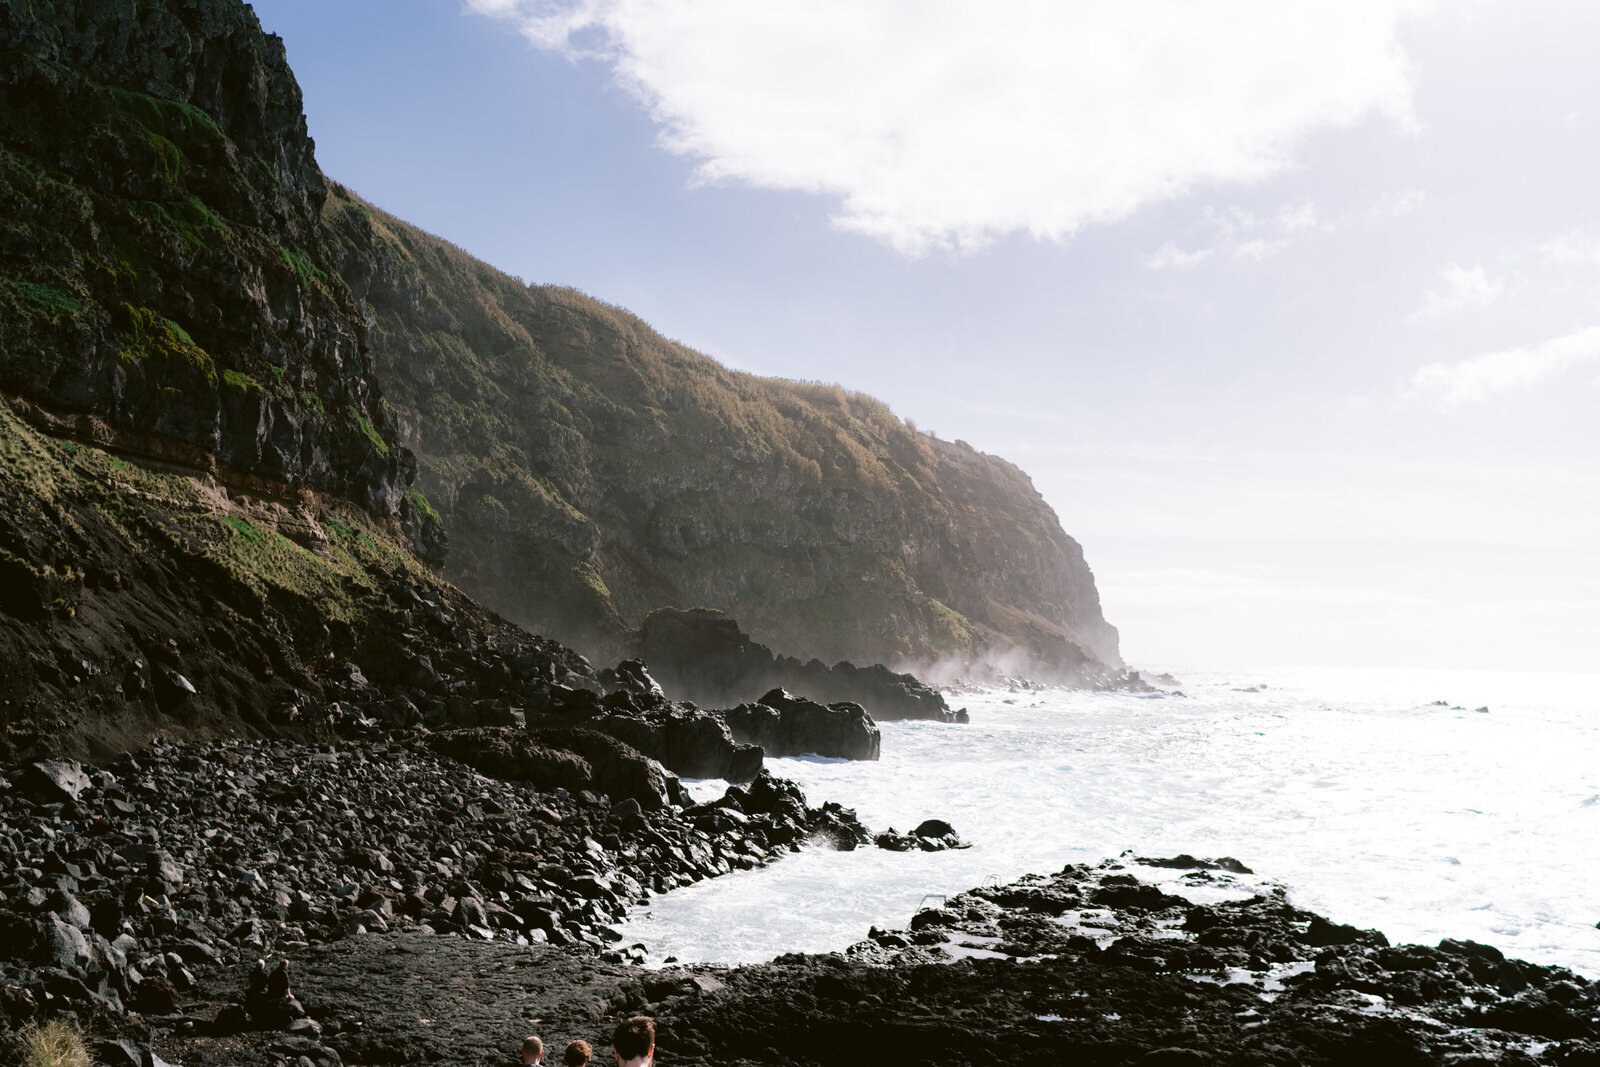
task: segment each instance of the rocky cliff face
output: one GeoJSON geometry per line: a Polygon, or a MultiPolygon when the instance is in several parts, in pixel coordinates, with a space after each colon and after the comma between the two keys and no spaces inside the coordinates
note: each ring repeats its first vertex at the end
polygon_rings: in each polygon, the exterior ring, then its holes
{"type": "Polygon", "coordinates": [[[1115,630],[1105,622],[1084,556],[1022,472],[1004,460],[915,431],[873,398],[832,386],[759,378],[733,371],[666,339],[626,312],[568,289],[528,286],[334,188],[323,211],[340,274],[372,317],[373,354],[405,442],[420,457],[420,482],[444,515],[453,539],[449,574],[461,587],[518,621],[613,655],[633,650],[633,632],[647,612],[664,606],[716,608],[736,618],[756,640],[790,656],[924,667],[945,659],[964,669],[986,656],[1016,670],[1062,675],[1120,667],[1115,630]]]}
{"type": "Polygon", "coordinates": [[[66,416],[75,436],[214,474],[230,483],[289,497],[300,491],[332,493],[409,530],[423,555],[442,559],[443,536],[408,489],[415,463],[400,446],[376,388],[362,314],[329,264],[318,224],[326,192],[280,41],[264,35],[246,5],[185,0],[104,0],[94,3],[5,0],[0,12],[0,390],[51,416],[66,416]]]}

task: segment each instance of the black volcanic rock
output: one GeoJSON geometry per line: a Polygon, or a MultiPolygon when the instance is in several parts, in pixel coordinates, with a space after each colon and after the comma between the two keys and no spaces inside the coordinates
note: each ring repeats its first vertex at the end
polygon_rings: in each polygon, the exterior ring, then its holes
{"type": "Polygon", "coordinates": [[[613,690],[601,696],[588,689],[569,690],[553,687],[544,706],[528,713],[527,726],[576,725],[614,737],[682,776],[748,781],[761,770],[764,756],[818,755],[853,759],[878,759],[881,735],[875,723],[860,705],[841,702],[828,707],[775,689],[763,697],[764,702],[727,709],[706,709],[665,699],[658,687],[638,680],[648,678],[641,667],[624,664],[617,669],[598,671],[595,678],[613,690]],[[636,673],[632,681],[623,675],[630,669],[636,673]]]}
{"type": "Polygon", "coordinates": [[[490,776],[510,780],[538,783],[547,788],[562,788],[575,791],[596,786],[592,766],[574,751],[539,744],[526,731],[505,727],[478,727],[444,730],[427,737],[429,748],[490,776]]]}
{"type": "Polygon", "coordinates": [[[844,702],[826,706],[776,688],[761,697],[759,701],[719,712],[736,740],[758,745],[769,756],[793,756],[811,754],[860,760],[877,760],[880,754],[881,734],[873,720],[859,704],[844,702]]]}
{"type": "Polygon", "coordinates": [[[937,851],[966,848],[971,846],[962,840],[949,823],[939,819],[926,819],[909,833],[900,833],[892,827],[876,835],[873,840],[877,847],[898,852],[919,851],[937,851]]]}
{"type": "Polygon", "coordinates": [[[283,741],[163,742],[84,771],[88,781],[72,804],[15,790],[0,793],[0,1002],[12,1025],[68,1011],[120,1034],[143,1025],[126,1012],[199,1015],[220,1035],[267,1027],[310,1041],[328,1032],[322,1009],[276,970],[262,968],[248,983],[243,974],[272,949],[345,940],[357,953],[366,938],[397,930],[520,944],[581,945],[619,961],[641,951],[618,946],[612,925],[646,895],[762,863],[809,842],[850,849],[868,837],[853,814],[832,804],[810,809],[796,787],[762,774],[715,805],[692,806],[659,767],[611,737],[578,728],[475,728],[306,745],[283,741]],[[444,754],[460,752],[493,778],[444,754]]]}
{"type": "Polygon", "coordinates": [[[45,759],[32,762],[24,767],[17,781],[17,786],[25,792],[49,802],[76,801],[81,793],[90,786],[90,781],[78,761],[67,759],[45,759]]]}
{"type": "MultiPolygon", "coordinates": [[[[1393,947],[1370,930],[1339,947],[1323,947],[1304,938],[1308,926],[1333,925],[1270,894],[1214,905],[1196,905],[1132,878],[1120,863],[1111,862],[964,893],[916,917],[908,931],[877,931],[842,954],[783,956],[769,964],[704,972],[717,988],[697,995],[670,995],[649,1006],[658,1023],[663,1057],[687,1064],[758,1062],[764,1048],[782,1048],[788,1063],[833,1064],[841,1047],[860,1060],[924,1063],[1022,1062],[1034,1058],[1103,1064],[1587,1063],[1600,1054],[1600,987],[1558,968],[1528,967],[1529,988],[1509,996],[1495,983],[1495,950],[1459,943],[1393,947]],[[1125,895],[1155,907],[1095,904],[1125,895]],[[1234,930],[1226,944],[1203,931],[1234,930]]],[[[1195,880],[1228,881],[1210,865],[1195,868],[1195,880]]]]}
{"type": "Polygon", "coordinates": [[[686,777],[711,778],[747,781],[760,772],[764,753],[760,746],[734,736],[721,713],[658,700],[652,705],[640,708],[608,709],[607,713],[588,720],[586,725],[614,736],[658,760],[667,768],[686,777]]]}
{"type": "MultiPolygon", "coordinates": [[[[1299,937],[1312,916],[1271,892],[1210,906],[1182,901],[1155,911],[1119,911],[1086,904],[1130,872],[1116,862],[964,892],[900,930],[878,930],[841,953],[784,955],[770,963],[741,967],[697,966],[645,970],[570,947],[423,935],[410,928],[291,948],[295,993],[325,1029],[320,1042],[346,1062],[421,1062],[468,1065],[502,1060],[537,1020],[547,1044],[602,1036],[618,1019],[642,1012],[656,1018],[659,1062],[685,1065],[872,1062],[955,1064],[1061,1061],[1122,1067],[1139,1064],[1343,1065],[1586,1064],[1600,1055],[1600,988],[1560,968],[1520,964],[1528,984],[1508,995],[1477,969],[1499,967],[1492,950],[1459,942],[1386,948],[1377,940],[1322,950],[1299,937]],[[1239,930],[1237,945],[1205,945],[1195,929],[1239,930]]],[[[179,1028],[156,1045],[162,1054],[183,1062],[226,1062],[265,1067],[282,1054],[281,1035],[226,1035],[179,1028]]],[[[224,990],[242,987],[254,961],[240,958],[205,972],[224,990]]],[[[761,799],[744,790],[747,809],[786,802],[787,789],[763,789],[761,799]]],[[[1197,868],[1182,877],[1227,883],[1231,875],[1197,868]]]]}

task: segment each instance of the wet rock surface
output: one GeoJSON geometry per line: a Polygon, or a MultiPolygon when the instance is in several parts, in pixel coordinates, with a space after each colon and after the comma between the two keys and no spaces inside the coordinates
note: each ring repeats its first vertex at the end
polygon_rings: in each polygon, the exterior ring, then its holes
{"type": "Polygon", "coordinates": [[[874,719],[858,704],[846,702],[824,705],[774,688],[758,701],[726,709],[702,709],[692,703],[668,700],[658,687],[645,688],[607,668],[594,677],[607,690],[599,695],[589,689],[554,689],[539,696],[531,710],[522,717],[528,726],[581,724],[584,728],[610,735],[653,758],[676,773],[691,777],[749,780],[760,770],[764,756],[818,755],[836,758],[878,760],[882,736],[874,719]]]}
{"type": "Polygon", "coordinates": [[[907,833],[900,833],[892,827],[874,836],[874,843],[877,847],[892,851],[938,851],[971,847],[970,843],[963,841],[950,824],[938,819],[927,819],[907,833]]]}
{"type": "Polygon", "coordinates": [[[860,704],[848,701],[825,705],[778,688],[765,693],[758,702],[743,704],[719,713],[736,739],[759,746],[767,756],[789,756],[815,754],[858,760],[876,760],[880,757],[881,735],[875,722],[860,704]]]}
{"type": "Polygon", "coordinates": [[[1571,1064],[1600,1062],[1600,987],[1563,969],[1509,961],[1490,946],[1446,940],[1436,947],[1390,945],[1381,934],[1336,924],[1287,903],[1279,889],[1254,892],[1217,864],[1136,866],[1131,861],[1069,867],[1051,877],[1030,876],[1010,885],[973,890],[914,917],[907,930],[879,932],[841,954],[780,957],[770,964],[715,971],[721,990],[691,992],[650,1005],[662,1029],[663,1062],[705,1064],[786,1062],[1019,1063],[1038,1057],[1088,1064],[1571,1064]],[[1172,893],[1133,874],[1149,876],[1183,869],[1172,893]]]}

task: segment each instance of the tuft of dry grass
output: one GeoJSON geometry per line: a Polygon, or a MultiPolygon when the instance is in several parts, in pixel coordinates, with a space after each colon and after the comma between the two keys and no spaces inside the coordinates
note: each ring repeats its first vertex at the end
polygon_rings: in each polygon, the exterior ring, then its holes
{"type": "Polygon", "coordinates": [[[24,1067],[93,1067],[93,1059],[83,1034],[73,1024],[61,1019],[54,1019],[42,1024],[30,1024],[21,1034],[25,1050],[24,1067]]]}

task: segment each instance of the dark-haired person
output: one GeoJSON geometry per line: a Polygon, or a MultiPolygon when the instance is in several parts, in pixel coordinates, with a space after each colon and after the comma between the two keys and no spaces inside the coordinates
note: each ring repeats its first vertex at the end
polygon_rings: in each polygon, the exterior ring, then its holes
{"type": "Polygon", "coordinates": [[[618,1024],[613,1035],[613,1049],[619,1067],[649,1067],[653,1060],[656,1033],[653,1019],[645,1016],[635,1016],[618,1024]]]}
{"type": "Polygon", "coordinates": [[[544,1052],[543,1042],[538,1036],[529,1035],[523,1042],[521,1052],[521,1062],[525,1065],[540,1065],[544,1052]]]}
{"type": "Polygon", "coordinates": [[[563,1054],[563,1067],[586,1067],[590,1062],[593,1056],[593,1049],[587,1041],[578,1038],[568,1044],[563,1054]]]}

